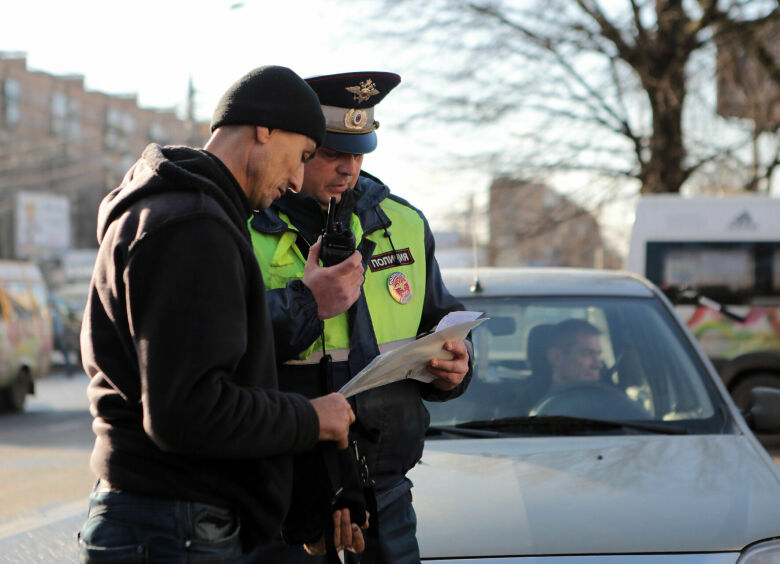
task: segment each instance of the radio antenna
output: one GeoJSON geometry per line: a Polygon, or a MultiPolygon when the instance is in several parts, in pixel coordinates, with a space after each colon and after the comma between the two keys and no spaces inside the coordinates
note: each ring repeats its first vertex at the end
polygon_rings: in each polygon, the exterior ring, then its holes
{"type": "Polygon", "coordinates": [[[469,287],[472,293],[481,293],[483,289],[479,277],[479,268],[477,248],[476,227],[475,197],[472,193],[470,208],[471,215],[470,220],[472,246],[473,264],[475,272],[475,276],[473,284],[469,287]]]}

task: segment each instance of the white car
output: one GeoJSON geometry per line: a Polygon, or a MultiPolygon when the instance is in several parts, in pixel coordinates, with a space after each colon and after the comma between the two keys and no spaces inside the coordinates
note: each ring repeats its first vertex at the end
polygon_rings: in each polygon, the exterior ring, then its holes
{"type": "MultiPolygon", "coordinates": [[[[732,402],[712,366],[662,293],[642,277],[621,272],[568,269],[530,268],[526,269],[480,269],[478,284],[473,270],[443,271],[445,284],[470,310],[484,312],[489,319],[473,331],[476,365],[472,382],[463,397],[444,403],[428,403],[430,427],[422,460],[410,473],[418,522],[418,540],[424,562],[560,564],[780,564],[780,472],[732,402]],[[600,364],[590,381],[562,383],[560,323],[568,319],[582,319],[598,330],[598,345],[588,353],[600,364]]],[[[758,389],[746,418],[761,432],[780,432],[780,390],[758,389]]]]}

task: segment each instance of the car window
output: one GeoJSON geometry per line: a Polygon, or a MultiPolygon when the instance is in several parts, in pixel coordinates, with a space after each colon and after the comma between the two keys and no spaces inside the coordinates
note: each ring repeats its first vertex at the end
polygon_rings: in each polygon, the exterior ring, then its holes
{"type": "Polygon", "coordinates": [[[445,403],[427,402],[432,425],[447,425],[513,417],[556,415],[618,421],[643,421],[683,425],[688,432],[716,432],[723,428],[724,410],[720,409],[720,399],[704,367],[672,316],[657,300],[644,298],[476,298],[464,300],[467,309],[484,312],[489,319],[473,331],[475,369],[471,384],[462,397],[445,403]]]}

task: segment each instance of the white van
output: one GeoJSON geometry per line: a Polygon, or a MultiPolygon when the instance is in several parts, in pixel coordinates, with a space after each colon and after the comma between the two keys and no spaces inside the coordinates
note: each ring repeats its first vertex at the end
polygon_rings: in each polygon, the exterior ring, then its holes
{"type": "Polygon", "coordinates": [[[626,265],[627,270],[643,275],[665,290],[676,306],[677,312],[699,341],[704,351],[711,359],[738,406],[745,409],[751,388],[758,386],[780,387],[780,236],[780,199],[760,195],[686,198],[675,195],[644,196],[638,204],[626,265]],[[726,313],[719,311],[718,304],[725,306],[726,313]],[[718,302],[713,305],[701,296],[718,302]],[[736,313],[740,320],[727,314],[736,313]]]}
{"type": "Polygon", "coordinates": [[[43,277],[37,265],[28,262],[0,260],[0,410],[23,411],[27,395],[34,392],[34,381],[49,372],[53,335],[52,319],[48,307],[48,291],[43,277]]]}

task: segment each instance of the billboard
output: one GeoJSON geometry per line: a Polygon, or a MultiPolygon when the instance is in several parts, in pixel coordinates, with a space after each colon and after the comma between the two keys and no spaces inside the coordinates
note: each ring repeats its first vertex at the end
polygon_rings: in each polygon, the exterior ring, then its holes
{"type": "Polygon", "coordinates": [[[62,255],[70,246],[70,235],[71,231],[69,201],[67,197],[58,195],[26,192],[18,192],[16,198],[15,217],[15,254],[17,258],[33,259],[48,258],[62,255]]]}

